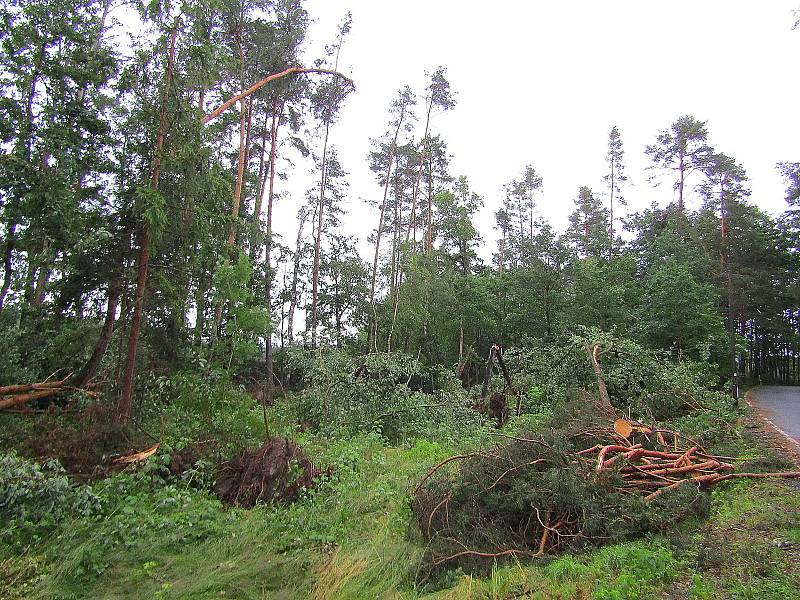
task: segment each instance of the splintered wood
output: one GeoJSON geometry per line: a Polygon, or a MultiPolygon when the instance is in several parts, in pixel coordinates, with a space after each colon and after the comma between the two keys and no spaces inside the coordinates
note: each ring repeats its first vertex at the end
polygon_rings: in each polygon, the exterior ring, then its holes
{"type": "Polygon", "coordinates": [[[614,425],[617,443],[611,444],[600,444],[576,453],[574,459],[582,461],[594,461],[597,476],[617,471],[622,479],[622,489],[644,496],[645,501],[650,502],[668,491],[687,485],[707,487],[719,482],[734,478],[800,478],[800,471],[765,473],[736,473],[734,465],[728,462],[732,458],[711,455],[698,443],[687,448],[679,446],[683,438],[676,432],[664,429],[653,429],[618,418],[614,425]],[[633,437],[642,437],[640,443],[634,443],[633,437]]]}

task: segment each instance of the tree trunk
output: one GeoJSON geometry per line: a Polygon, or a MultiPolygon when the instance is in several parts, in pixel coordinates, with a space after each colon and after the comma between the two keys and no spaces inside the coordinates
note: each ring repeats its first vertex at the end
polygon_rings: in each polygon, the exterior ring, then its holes
{"type": "MultiPolygon", "coordinates": [[[[250,259],[251,265],[255,266],[257,257],[257,253],[261,247],[261,223],[260,219],[262,210],[263,198],[266,186],[266,170],[268,166],[266,159],[267,135],[267,122],[270,116],[265,113],[261,143],[262,143],[259,161],[259,168],[257,190],[255,200],[253,219],[253,234],[251,239],[250,252],[250,259]]],[[[274,120],[274,113],[271,118],[274,120]]]]}
{"type": "Polygon", "coordinates": [[[317,325],[318,291],[321,246],[326,181],[327,153],[329,133],[329,123],[326,123],[321,170],[321,176],[320,193],[317,211],[317,226],[316,230],[314,258],[312,273],[312,298],[311,321],[311,348],[317,348],[317,325]]]}
{"type": "Polygon", "coordinates": [[[614,204],[615,182],[615,170],[614,157],[612,154],[611,161],[611,165],[610,180],[611,184],[610,195],[610,226],[609,230],[610,242],[610,249],[609,254],[610,258],[613,258],[614,244],[614,204]]]}
{"type": "Polygon", "coordinates": [[[610,414],[615,413],[607,388],[599,361],[600,349],[599,345],[591,345],[586,342],[585,348],[590,363],[593,369],[595,376],[601,403],[602,409],[610,414]]]}
{"type": "MultiPolygon", "coordinates": [[[[228,227],[227,241],[228,253],[224,261],[225,267],[230,264],[234,248],[236,243],[237,223],[240,207],[246,159],[246,143],[248,108],[248,98],[242,95],[240,109],[240,125],[239,148],[237,166],[237,174],[231,210],[231,220],[228,227]]],[[[215,336],[220,337],[221,329],[224,302],[221,298],[217,304],[215,314],[215,336]]],[[[236,41],[240,58],[240,82],[244,92],[244,55],[240,36],[236,35],[236,41]]]]}
{"type": "Polygon", "coordinates": [[[13,264],[12,262],[15,245],[15,237],[17,224],[15,216],[12,216],[12,220],[9,225],[6,240],[3,259],[4,269],[4,278],[2,288],[0,291],[0,311],[2,311],[6,297],[10,289],[13,276],[13,264]]]}
{"type": "Polygon", "coordinates": [[[376,235],[376,239],[371,278],[370,297],[370,320],[368,334],[367,352],[371,352],[374,348],[377,353],[376,341],[377,333],[377,321],[375,305],[375,295],[380,244],[385,216],[386,206],[391,177],[391,172],[394,159],[397,141],[404,117],[404,107],[401,112],[390,149],[387,164],[386,179],[384,187],[379,219],[376,235]]]}
{"type": "Polygon", "coordinates": [[[720,251],[721,273],[725,278],[726,291],[728,308],[728,324],[729,348],[732,374],[731,385],[731,395],[734,400],[738,399],[738,375],[736,351],[735,315],[733,304],[733,293],[732,278],[728,253],[728,227],[729,229],[727,199],[723,182],[720,186],[721,221],[720,228],[720,251]]]}
{"type": "Polygon", "coordinates": [[[679,185],[678,192],[679,190],[678,207],[678,226],[680,229],[683,215],[684,215],[684,192],[685,172],[686,168],[685,163],[685,157],[682,149],[679,153],[679,185]]]}
{"type": "MultiPolygon", "coordinates": [[[[267,212],[265,254],[266,285],[265,296],[267,311],[271,316],[272,285],[273,281],[271,263],[272,233],[273,204],[274,200],[274,186],[276,167],[276,158],[280,120],[283,108],[283,102],[277,111],[274,104],[271,131],[271,141],[269,165],[269,186],[267,212]]],[[[265,403],[271,404],[274,392],[273,385],[274,371],[273,362],[273,353],[271,325],[269,325],[266,333],[265,354],[265,363],[267,378],[267,386],[265,403]]]]}
{"type": "MultiPolygon", "coordinates": [[[[143,223],[142,231],[140,237],[140,248],[135,298],[130,330],[125,367],[117,411],[119,420],[125,423],[129,416],[136,362],[136,357],[139,338],[150,253],[150,233],[147,223],[143,223]]],[[[175,47],[178,29],[178,19],[176,19],[170,36],[168,58],[165,73],[165,82],[159,114],[159,127],[157,133],[150,179],[150,189],[154,191],[158,190],[161,171],[161,157],[167,126],[167,104],[172,80],[175,55],[175,47]]]]}
{"type": "Polygon", "coordinates": [[[289,344],[293,344],[293,333],[294,317],[298,300],[298,283],[300,267],[300,261],[302,241],[302,234],[308,214],[304,211],[301,211],[296,244],[296,248],[294,256],[293,274],[290,298],[290,304],[287,319],[287,337],[289,344]]]}
{"type": "Polygon", "coordinates": [[[92,355],[87,363],[72,385],[79,388],[83,387],[94,377],[110,343],[113,333],[116,320],[116,315],[122,288],[121,279],[117,277],[109,283],[106,314],[103,326],[98,340],[96,344],[92,355]]]}
{"type": "Polygon", "coordinates": [[[49,238],[45,237],[42,243],[42,248],[39,254],[39,265],[33,292],[32,303],[35,306],[40,306],[44,303],[46,295],[46,285],[51,271],[47,265],[49,261],[46,255],[51,246],[51,242],[49,238]]]}

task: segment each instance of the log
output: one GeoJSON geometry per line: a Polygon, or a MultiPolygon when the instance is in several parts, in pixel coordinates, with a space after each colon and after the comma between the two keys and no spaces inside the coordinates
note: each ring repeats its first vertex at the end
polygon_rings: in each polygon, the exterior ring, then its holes
{"type": "Polygon", "coordinates": [[[5,397],[0,398],[0,410],[18,407],[27,403],[27,402],[43,398],[54,395],[61,391],[61,388],[45,388],[20,394],[4,396],[5,397]]]}

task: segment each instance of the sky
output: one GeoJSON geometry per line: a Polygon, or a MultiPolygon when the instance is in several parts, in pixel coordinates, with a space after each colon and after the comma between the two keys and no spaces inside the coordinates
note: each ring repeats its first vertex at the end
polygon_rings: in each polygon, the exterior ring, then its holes
{"type": "MultiPolygon", "coordinates": [[[[366,162],[371,140],[386,131],[389,104],[401,87],[408,84],[423,98],[427,72],[443,65],[458,103],[452,111],[435,114],[431,128],[449,144],[452,175],[467,175],[471,188],[485,199],[477,224],[486,242],[481,255],[489,259],[495,246],[494,214],[500,203],[502,185],[519,176],[530,163],[545,180],[538,211],[562,231],[580,186],[589,185],[601,199],[608,196],[603,181],[608,134],[615,124],[621,132],[630,184],[624,191],[631,211],[640,211],[655,202],[664,207],[675,195],[669,180],[653,188],[644,149],[660,132],[685,113],[707,122],[710,144],[737,159],[749,174],[753,203],[775,216],[784,210],[784,184],[774,165],[780,161],[800,161],[797,60],[800,55],[800,29],[792,30],[800,0],[673,0],[669,2],[621,1],[496,1],[489,3],[441,0],[307,0],[306,7],[312,17],[306,60],[310,64],[323,43],[331,43],[344,13],[352,11],[353,28],[341,52],[340,69],[355,80],[356,90],[347,98],[330,138],[348,175],[346,228],[361,240],[360,247],[368,257],[367,235],[377,225],[377,211],[365,205],[365,199],[379,200],[383,192],[366,162]]],[[[294,237],[299,188],[311,177],[308,166],[296,162],[284,199],[276,206],[276,226],[289,244],[294,237]]],[[[696,209],[700,200],[694,195],[687,205],[696,209]]]]}

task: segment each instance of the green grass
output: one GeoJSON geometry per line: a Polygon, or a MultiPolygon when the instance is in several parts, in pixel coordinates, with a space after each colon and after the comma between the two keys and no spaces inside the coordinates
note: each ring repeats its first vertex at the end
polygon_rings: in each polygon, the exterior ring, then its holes
{"type": "MultiPolygon", "coordinates": [[[[264,506],[251,510],[227,509],[206,492],[151,480],[152,474],[115,476],[95,486],[105,503],[103,517],[85,518],[65,525],[47,543],[21,551],[0,547],[0,597],[12,599],[100,598],[104,599],[309,598],[316,600],[394,598],[406,600],[483,599],[540,599],[645,600],[650,598],[735,599],[786,599],[800,596],[800,528],[800,495],[796,489],[775,481],[736,481],[713,488],[710,519],[686,521],[659,535],[575,555],[521,562],[512,560],[496,564],[485,578],[454,571],[442,576],[433,588],[417,584],[417,570],[424,548],[415,535],[407,494],[427,468],[460,449],[421,439],[404,448],[387,447],[377,436],[325,439],[299,433],[275,421],[273,430],[293,435],[318,463],[338,465],[334,476],[294,506],[264,506]]],[[[738,452],[756,454],[746,441],[737,441],[738,452]]],[[[482,440],[463,440],[464,447],[473,447],[482,440]]]]}

